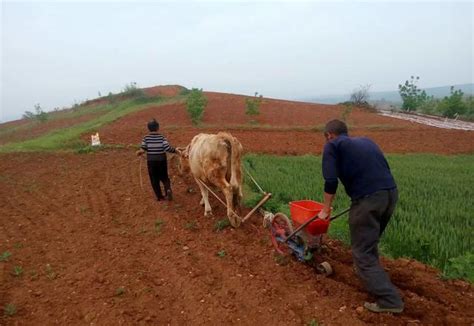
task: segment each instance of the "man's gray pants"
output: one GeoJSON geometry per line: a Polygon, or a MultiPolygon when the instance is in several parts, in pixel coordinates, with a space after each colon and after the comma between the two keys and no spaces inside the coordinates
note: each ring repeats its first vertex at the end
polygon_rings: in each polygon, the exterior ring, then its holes
{"type": "Polygon", "coordinates": [[[399,293],[384,270],[379,261],[378,246],[379,240],[393,213],[398,199],[398,193],[396,188],[391,190],[381,190],[369,196],[353,201],[350,209],[349,218],[352,253],[356,269],[359,276],[367,291],[376,297],[378,305],[385,308],[403,307],[403,302],[399,293]]]}

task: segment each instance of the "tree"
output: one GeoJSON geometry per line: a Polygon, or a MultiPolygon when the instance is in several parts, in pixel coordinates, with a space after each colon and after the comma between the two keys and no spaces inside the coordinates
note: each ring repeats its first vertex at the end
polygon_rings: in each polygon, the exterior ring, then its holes
{"type": "Polygon", "coordinates": [[[262,102],[263,96],[258,94],[258,92],[255,92],[255,94],[253,98],[246,98],[245,102],[246,104],[246,114],[249,115],[257,115],[261,112],[259,112],[260,106],[262,102]]]}
{"type": "Polygon", "coordinates": [[[204,110],[207,104],[207,100],[203,93],[202,89],[193,88],[190,93],[187,99],[186,104],[188,113],[193,123],[193,124],[197,124],[201,121],[204,110]]]}
{"type": "Polygon", "coordinates": [[[418,107],[425,103],[429,98],[424,90],[419,89],[416,85],[420,78],[419,76],[415,77],[411,76],[410,80],[407,80],[403,85],[399,83],[399,93],[403,101],[402,110],[407,111],[416,111],[418,107]]]}
{"type": "Polygon", "coordinates": [[[369,92],[371,85],[364,85],[355,90],[351,93],[350,100],[353,104],[354,105],[358,107],[365,107],[369,106],[368,102],[370,97],[369,92]]]}

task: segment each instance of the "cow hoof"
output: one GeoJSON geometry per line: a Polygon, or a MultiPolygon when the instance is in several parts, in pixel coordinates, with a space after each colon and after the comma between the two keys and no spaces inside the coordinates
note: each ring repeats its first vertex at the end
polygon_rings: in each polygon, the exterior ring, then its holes
{"type": "Polygon", "coordinates": [[[205,212],[204,215],[206,217],[213,216],[213,215],[212,211],[207,211],[209,212],[205,212]]]}
{"type": "Polygon", "coordinates": [[[241,222],[241,221],[240,217],[236,216],[232,217],[229,217],[229,221],[232,226],[232,227],[237,228],[240,226],[241,222]]]}

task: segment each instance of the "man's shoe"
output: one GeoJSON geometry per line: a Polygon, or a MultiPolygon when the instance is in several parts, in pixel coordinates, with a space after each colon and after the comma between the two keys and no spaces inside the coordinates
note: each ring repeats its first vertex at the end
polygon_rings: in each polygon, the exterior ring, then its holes
{"type": "Polygon", "coordinates": [[[167,199],[168,201],[172,201],[173,199],[172,193],[171,189],[168,189],[167,192],[167,199]]]}
{"type": "Polygon", "coordinates": [[[402,313],[404,309],[403,305],[402,307],[387,308],[381,307],[376,303],[372,303],[366,302],[364,303],[364,307],[368,310],[372,312],[379,313],[387,312],[394,313],[402,313]]]}

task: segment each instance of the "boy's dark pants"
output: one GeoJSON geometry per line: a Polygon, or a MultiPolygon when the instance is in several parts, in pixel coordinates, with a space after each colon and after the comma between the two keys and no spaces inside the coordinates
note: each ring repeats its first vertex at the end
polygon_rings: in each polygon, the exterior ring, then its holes
{"type": "Polygon", "coordinates": [[[397,189],[379,191],[367,197],[353,201],[350,209],[349,218],[353,259],[359,276],[368,292],[376,296],[378,305],[385,308],[403,307],[403,302],[397,290],[391,282],[389,277],[381,266],[379,261],[378,246],[379,240],[393,213],[398,199],[398,194],[397,189]]]}
{"type": "Polygon", "coordinates": [[[153,161],[147,161],[148,171],[151,183],[157,199],[163,199],[164,196],[161,191],[160,185],[160,181],[164,184],[165,195],[171,192],[170,180],[168,174],[167,167],[167,163],[166,158],[165,160],[153,161]]]}

